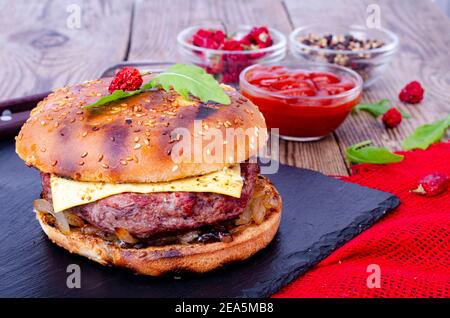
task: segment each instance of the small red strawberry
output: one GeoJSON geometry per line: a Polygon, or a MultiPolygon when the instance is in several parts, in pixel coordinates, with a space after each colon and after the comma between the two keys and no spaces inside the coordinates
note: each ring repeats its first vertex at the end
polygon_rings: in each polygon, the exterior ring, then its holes
{"type": "Polygon", "coordinates": [[[261,48],[268,47],[272,45],[273,43],[272,37],[270,35],[268,28],[264,26],[260,26],[262,27],[255,27],[250,31],[249,35],[251,39],[251,43],[257,45],[261,48]]]}
{"type": "Polygon", "coordinates": [[[398,126],[401,123],[402,119],[402,114],[395,108],[391,108],[383,114],[382,119],[382,120],[386,127],[390,128],[394,128],[398,126]]]}
{"type": "Polygon", "coordinates": [[[407,103],[414,104],[421,102],[424,96],[424,90],[420,83],[417,81],[413,81],[409,83],[400,91],[399,97],[400,101],[407,103]]]}
{"type": "Polygon", "coordinates": [[[200,29],[193,35],[192,39],[192,43],[197,46],[210,49],[219,49],[222,45],[225,40],[226,36],[224,32],[222,30],[206,29],[200,29]]]}
{"type": "Polygon", "coordinates": [[[424,177],[420,180],[417,188],[410,191],[420,195],[428,196],[429,197],[438,195],[444,192],[449,188],[450,178],[446,175],[442,173],[433,173],[424,177]]]}
{"type": "Polygon", "coordinates": [[[143,82],[142,77],[140,73],[136,68],[130,67],[124,67],[118,72],[111,82],[108,89],[111,94],[116,90],[132,91],[140,88],[143,82]]]}
{"type": "Polygon", "coordinates": [[[225,40],[223,43],[222,49],[224,50],[235,51],[240,51],[244,50],[244,48],[241,41],[240,41],[232,39],[228,40],[225,40]]]}

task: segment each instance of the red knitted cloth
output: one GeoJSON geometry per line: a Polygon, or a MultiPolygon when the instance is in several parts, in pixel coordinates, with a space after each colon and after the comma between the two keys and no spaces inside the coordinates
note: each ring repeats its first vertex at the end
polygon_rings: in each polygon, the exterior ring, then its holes
{"type": "Polygon", "coordinates": [[[421,197],[408,191],[415,188],[420,177],[432,172],[443,172],[450,176],[450,143],[437,143],[425,151],[419,150],[401,153],[406,157],[401,163],[385,165],[356,165],[353,176],[343,179],[356,183],[396,194],[401,200],[401,205],[377,223],[337,250],[305,274],[276,294],[275,297],[450,297],[450,191],[436,197],[421,197]],[[367,283],[368,277],[374,272],[367,269],[370,264],[380,265],[380,288],[368,288],[367,283]]]}

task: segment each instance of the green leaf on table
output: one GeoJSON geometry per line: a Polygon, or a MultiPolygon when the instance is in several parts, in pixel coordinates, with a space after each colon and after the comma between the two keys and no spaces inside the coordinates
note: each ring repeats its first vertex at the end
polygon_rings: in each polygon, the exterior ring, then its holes
{"type": "Polygon", "coordinates": [[[188,100],[189,98],[189,93],[198,98],[203,102],[212,101],[223,104],[230,104],[231,102],[230,98],[224,91],[224,90],[214,78],[213,76],[205,72],[205,70],[197,66],[182,64],[176,64],[167,69],[165,72],[159,74],[143,86],[143,90],[160,87],[167,91],[173,89],[188,100]]]}
{"type": "MultiPolygon", "coordinates": [[[[376,118],[382,115],[392,107],[389,106],[390,102],[388,99],[382,99],[374,103],[361,103],[356,106],[353,110],[354,113],[357,113],[361,111],[366,111],[376,118]]],[[[401,110],[400,111],[405,119],[411,118],[411,115],[401,110]]]]}
{"type": "Polygon", "coordinates": [[[95,102],[91,104],[83,106],[83,109],[90,109],[107,104],[108,103],[122,99],[138,94],[142,92],[142,90],[127,91],[119,90],[115,90],[112,94],[104,96],[95,102]]]}
{"type": "Polygon", "coordinates": [[[361,163],[382,164],[393,163],[402,161],[404,157],[403,155],[394,154],[386,148],[369,146],[372,142],[371,140],[367,140],[362,142],[352,145],[346,149],[347,158],[350,162],[355,163],[361,163]]]}
{"type": "Polygon", "coordinates": [[[447,130],[450,126],[450,115],[447,115],[447,117],[441,120],[428,124],[423,125],[418,127],[412,134],[403,141],[403,147],[405,150],[420,149],[426,149],[432,144],[441,140],[444,136],[447,130]]]}

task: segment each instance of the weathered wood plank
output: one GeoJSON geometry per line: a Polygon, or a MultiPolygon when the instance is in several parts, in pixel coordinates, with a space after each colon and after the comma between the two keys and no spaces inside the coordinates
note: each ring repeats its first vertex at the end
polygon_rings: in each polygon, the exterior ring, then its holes
{"type": "MultiPolygon", "coordinates": [[[[164,61],[168,60],[181,61],[181,57],[176,52],[176,35],[184,28],[191,25],[203,23],[207,21],[221,21],[228,26],[243,24],[258,25],[269,25],[287,34],[292,30],[289,17],[281,1],[263,0],[240,1],[238,0],[218,1],[181,0],[171,1],[171,9],[167,9],[167,1],[160,1],[136,2],[133,26],[132,38],[129,60],[143,60],[164,61]]],[[[335,138],[331,135],[323,140],[315,143],[280,142],[280,158],[282,163],[318,170],[328,174],[339,175],[347,175],[347,170],[335,138]]]]}
{"type": "Polygon", "coordinates": [[[377,145],[383,145],[396,149],[400,149],[402,140],[407,136],[419,125],[442,117],[450,112],[450,105],[448,95],[448,88],[450,84],[448,49],[450,45],[450,20],[430,1],[408,1],[404,0],[388,1],[375,1],[343,0],[337,1],[315,0],[307,1],[285,0],[286,6],[296,27],[323,21],[327,23],[339,22],[357,24],[365,24],[367,17],[366,9],[369,4],[379,4],[381,11],[381,22],[382,26],[395,32],[400,38],[401,45],[400,50],[383,77],[372,87],[364,92],[364,101],[374,101],[384,98],[390,99],[394,105],[412,114],[413,118],[405,121],[396,129],[385,129],[380,120],[376,120],[364,113],[350,116],[342,126],[336,132],[342,152],[349,145],[367,139],[372,139],[377,145]],[[422,82],[426,90],[426,97],[420,105],[403,105],[398,99],[398,93],[403,86],[410,81],[416,79],[422,82]]]}
{"type": "Polygon", "coordinates": [[[2,99],[40,92],[68,84],[98,77],[103,69],[122,60],[126,53],[131,22],[131,15],[132,1],[115,0],[111,1],[75,1],[71,0],[53,1],[29,1],[22,0],[13,2],[7,1],[0,2],[0,95],[2,99]],[[71,13],[69,5],[78,4],[81,11],[80,28],[68,28],[67,20],[71,13]]]}

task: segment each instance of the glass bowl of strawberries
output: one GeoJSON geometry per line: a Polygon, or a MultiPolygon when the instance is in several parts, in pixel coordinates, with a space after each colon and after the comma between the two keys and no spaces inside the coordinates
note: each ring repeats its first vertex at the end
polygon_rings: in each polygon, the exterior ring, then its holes
{"type": "Polygon", "coordinates": [[[180,32],[177,37],[178,46],[178,50],[185,61],[200,66],[215,77],[218,81],[229,84],[237,84],[239,81],[239,75],[242,70],[251,65],[256,64],[277,62],[283,59],[286,54],[286,37],[280,32],[274,29],[263,26],[252,27],[252,26],[243,25],[231,30],[224,31],[224,28],[208,26],[195,26],[189,27],[180,32]]]}

